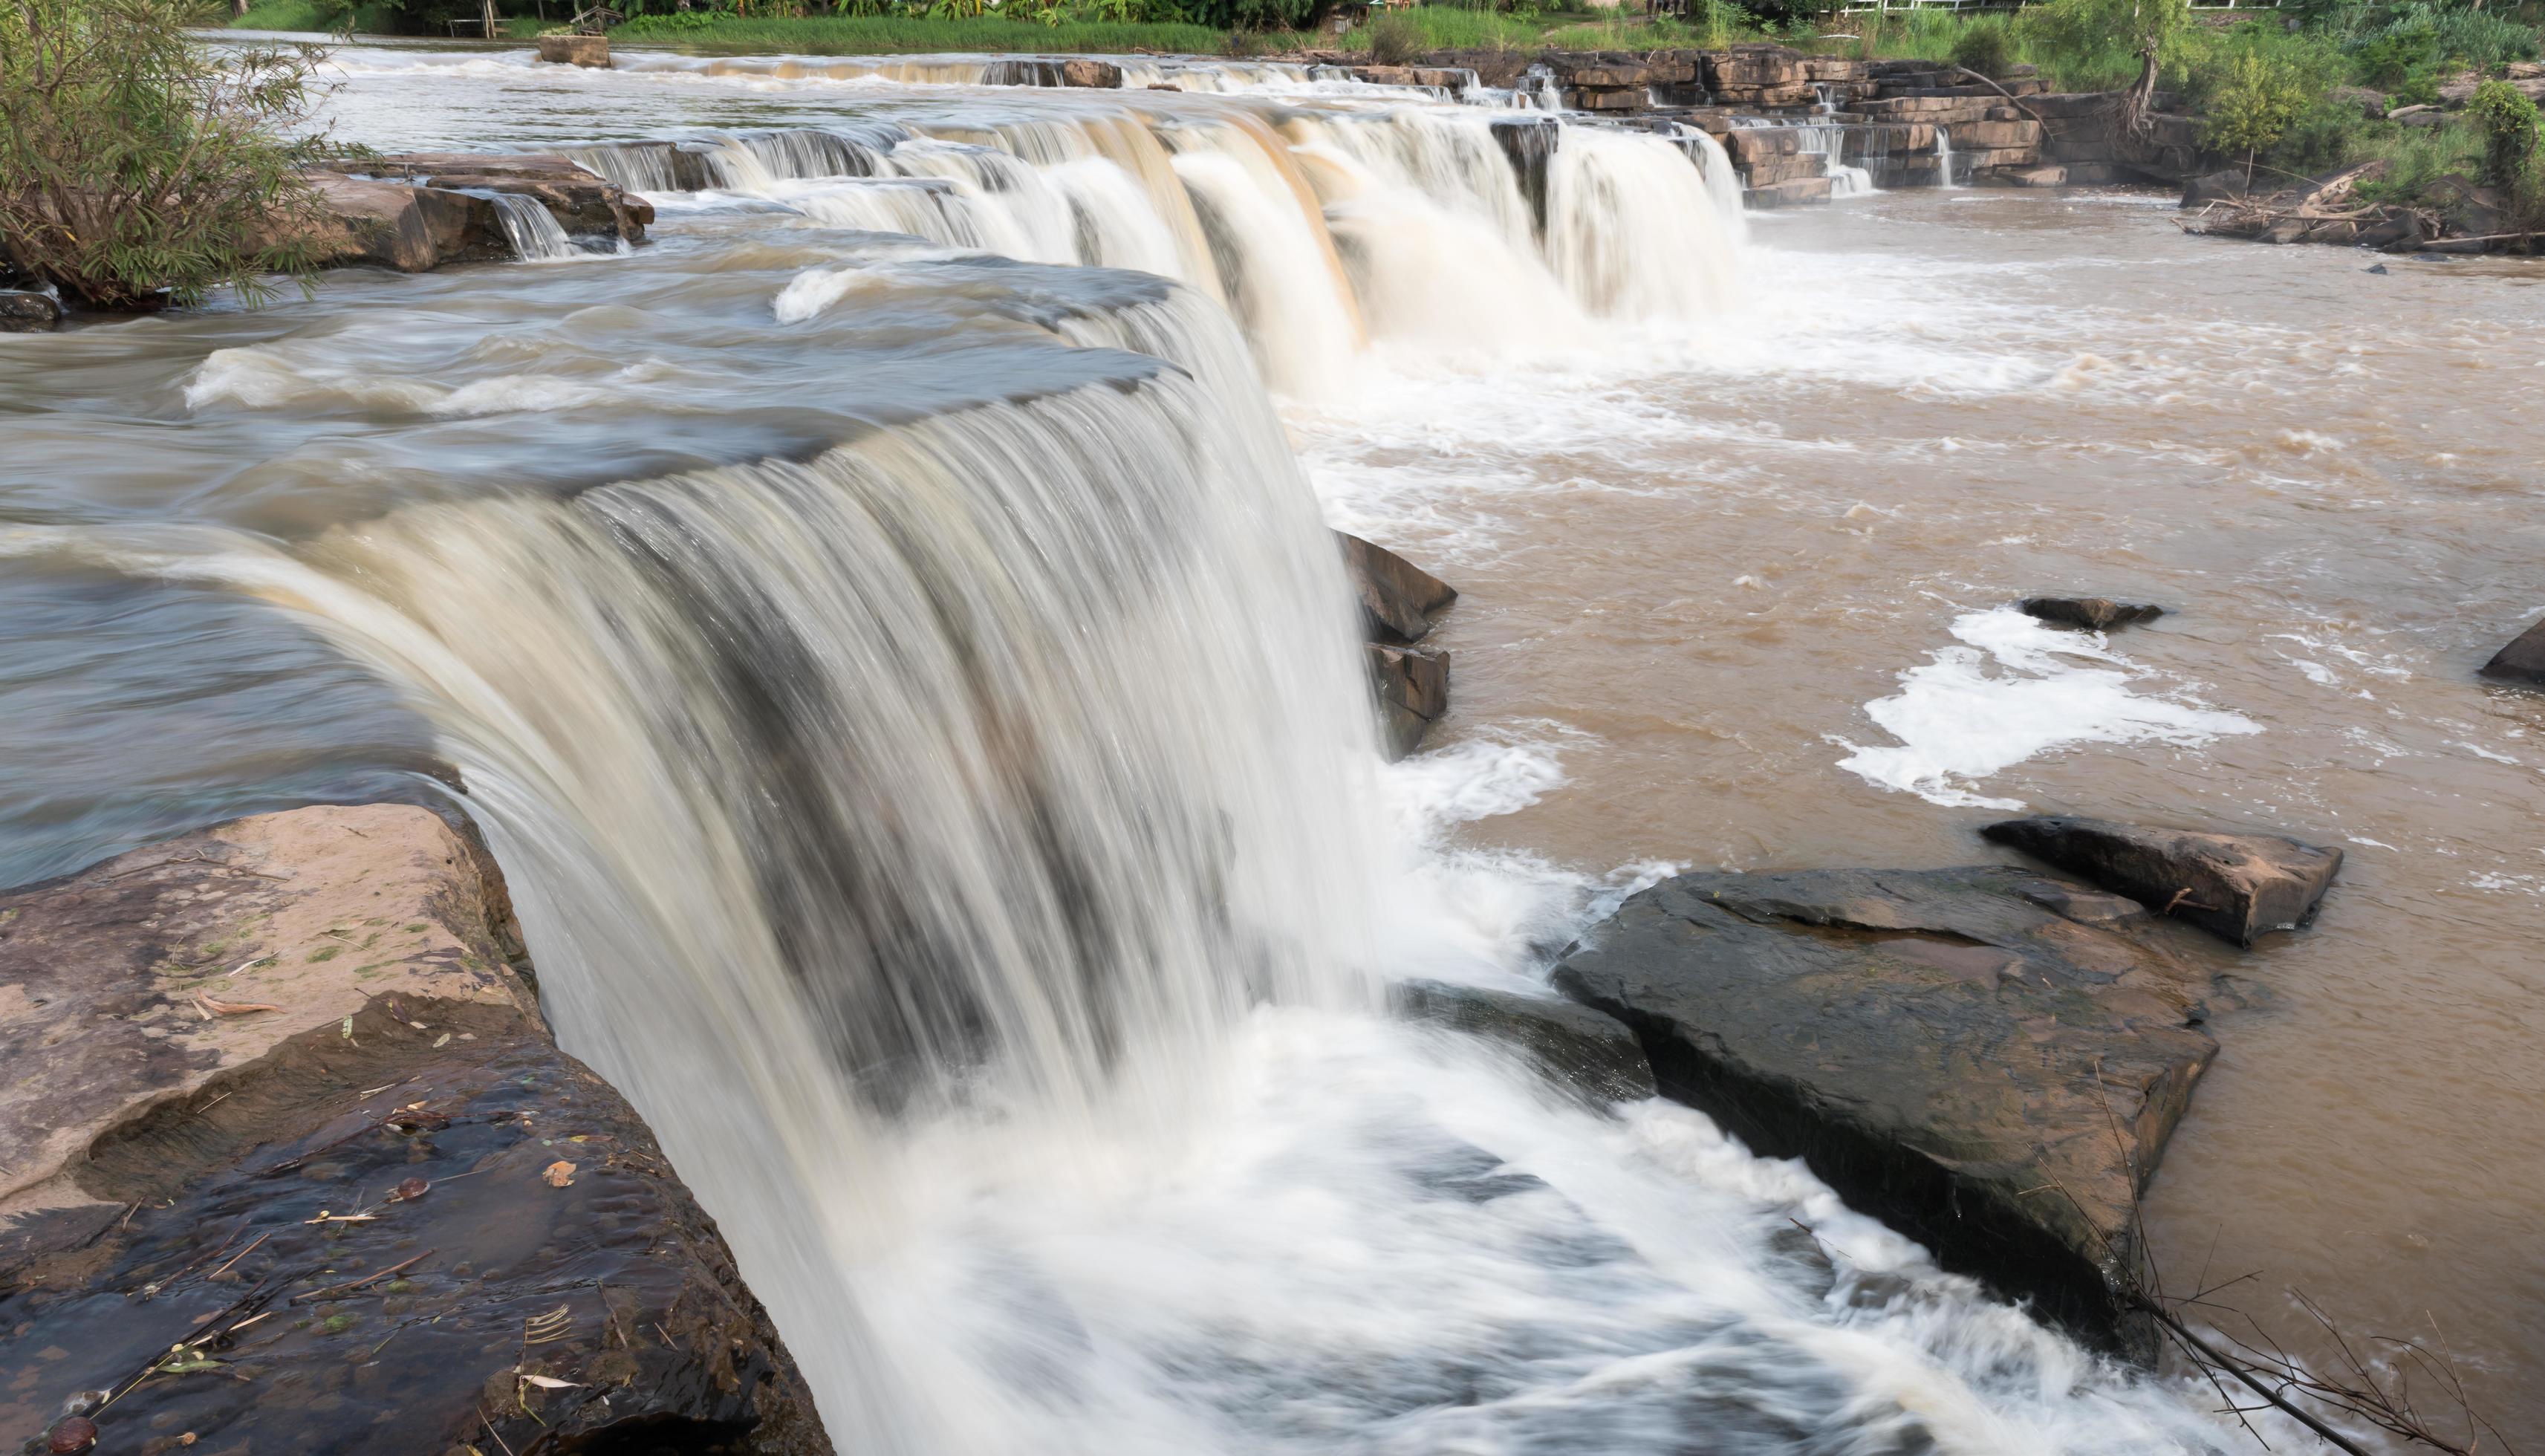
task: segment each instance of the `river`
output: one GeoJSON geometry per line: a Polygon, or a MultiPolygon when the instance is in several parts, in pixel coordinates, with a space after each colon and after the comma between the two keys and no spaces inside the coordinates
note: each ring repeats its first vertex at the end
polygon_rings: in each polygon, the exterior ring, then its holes
{"type": "Polygon", "coordinates": [[[2545,929],[2545,701],[2473,671],[2539,611],[2538,271],[2191,240],[2149,195],[1926,192],[1744,218],[1719,159],[1659,137],[1566,127],[1540,228],[1479,111],[1251,67],[1157,67],[1158,90],[1094,93],[950,85],[975,69],[626,56],[614,72],[531,66],[518,51],[340,50],[339,128],[381,149],[565,146],[650,194],[655,241],[624,255],[329,279],[316,297],[0,341],[0,666],[14,769],[0,785],[0,882],[41,878],[204,821],[314,799],[433,798],[454,768],[511,880],[563,1040],[626,1089],[732,1240],[848,1449],[904,1452],[2169,1451],[2248,1448],[2205,1388],[2108,1368],[1681,1107],[1580,1107],[1484,1048],[1392,1023],[1377,1009],[1389,975],[1527,985],[1588,918],[1671,866],[1939,865],[1993,857],[1971,831],[2010,808],[2260,827],[2346,850],[2320,924],[2218,961],[2251,987],[2154,1189],[2155,1252],[2297,1340],[2300,1289],[2357,1333],[2437,1335],[2511,1434],[2545,1429],[2544,1062],[2530,948],[2545,929]],[[1456,703],[1423,755],[1379,766],[1324,521],[1383,541],[1455,583],[1456,703]],[[2171,614],[2103,641],[2046,630],[2007,607],[2047,589],[2158,601],[2171,614]],[[713,185],[680,192],[616,140],[690,139],[713,185]]]}

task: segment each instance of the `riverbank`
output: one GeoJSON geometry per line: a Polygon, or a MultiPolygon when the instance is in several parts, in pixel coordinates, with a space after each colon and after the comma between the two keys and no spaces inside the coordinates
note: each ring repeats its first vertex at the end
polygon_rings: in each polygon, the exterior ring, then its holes
{"type": "Polygon", "coordinates": [[[8,1180],[0,1189],[0,1273],[14,1324],[0,1338],[0,1421],[58,1452],[227,1449],[396,1450],[600,1448],[641,1437],[647,1449],[826,1456],[832,1448],[795,1365],[717,1231],[622,1097],[555,1043],[535,1001],[508,891],[490,856],[424,808],[375,805],[306,808],[235,821],[131,851],[66,879],[0,894],[0,976],[13,1003],[5,1037],[16,1076],[0,1125],[8,1180]]]}

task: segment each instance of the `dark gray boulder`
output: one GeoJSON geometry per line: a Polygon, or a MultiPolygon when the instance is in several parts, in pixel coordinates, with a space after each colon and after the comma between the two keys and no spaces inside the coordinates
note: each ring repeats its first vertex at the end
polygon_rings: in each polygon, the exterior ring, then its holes
{"type": "Polygon", "coordinates": [[[2480,671],[2481,676],[2493,679],[2545,685],[2545,619],[2541,619],[2494,655],[2480,671]]]}
{"type": "Polygon", "coordinates": [[[1519,1049],[1550,1079],[1600,1101],[1629,1101],[1654,1096],[1657,1091],[1653,1073],[1632,1030],[1616,1018],[1575,1001],[1427,980],[1407,980],[1390,986],[1390,1007],[1402,1017],[1503,1041],[1519,1049]]]}
{"type": "Polygon", "coordinates": [[[1457,591],[1394,553],[1358,537],[1338,530],[1337,534],[1361,610],[1364,640],[1400,645],[1419,641],[1430,632],[1436,615],[1457,600],[1457,591]]]}
{"type": "Polygon", "coordinates": [[[2123,603],[2104,598],[2032,597],[2021,601],[2018,609],[2035,618],[2055,624],[2098,631],[2155,619],[2164,614],[2164,608],[2150,605],[2123,603]]]}
{"type": "Polygon", "coordinates": [[[2159,914],[2181,920],[2246,947],[2263,932],[2297,928],[2310,918],[2343,862],[2342,851],[2267,835],[2178,831],[2061,816],[2035,816],[1986,826],[1983,836],[2142,903],[2159,914]]]}
{"type": "Polygon", "coordinates": [[[1399,760],[1415,752],[1430,728],[1445,713],[1448,702],[1450,656],[1444,649],[1392,646],[1374,642],[1363,644],[1381,722],[1383,746],[1390,761],[1399,760]]]}
{"type": "Polygon", "coordinates": [[[1682,875],[1638,894],[1570,949],[1553,976],[1559,990],[1633,1026],[1665,1094],[1702,1109],[1765,1157],[1799,1157],[1851,1203],[1929,1245],[1946,1267],[1972,1274],[2087,1336],[2145,1357],[2153,1335],[2125,1297],[2137,1256],[2135,1205],[2217,1044],[2194,1024],[2209,983],[2140,933],[2151,923],[2114,897],[2019,867],[1987,866],[1920,871],[1838,870],[1682,875]]]}
{"type": "Polygon", "coordinates": [[[63,312],[56,300],[48,294],[32,290],[0,289],[0,333],[48,331],[58,327],[63,312]]]}

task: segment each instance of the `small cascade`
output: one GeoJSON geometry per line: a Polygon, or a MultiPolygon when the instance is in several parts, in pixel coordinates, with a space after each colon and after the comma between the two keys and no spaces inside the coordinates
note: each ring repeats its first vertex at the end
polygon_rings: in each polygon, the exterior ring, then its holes
{"type": "Polygon", "coordinates": [[[1948,127],[1938,122],[1934,127],[1935,138],[1934,149],[1937,162],[1937,187],[1947,191],[1956,189],[1953,152],[1948,127]]]}
{"type": "Polygon", "coordinates": [[[1864,167],[1847,164],[1843,160],[1847,128],[1835,120],[1837,112],[1835,89],[1829,84],[1815,84],[1814,120],[1801,123],[1801,147],[1803,154],[1820,158],[1823,174],[1831,181],[1831,197],[1835,200],[1866,196],[1875,191],[1871,173],[1864,167]]]}
{"type": "Polygon", "coordinates": [[[516,194],[486,193],[497,211],[498,218],[518,258],[531,262],[583,258],[589,256],[570,239],[549,209],[534,198],[516,194]]]}
{"type": "Polygon", "coordinates": [[[561,147],[554,150],[629,193],[660,194],[701,190],[710,185],[702,156],[670,141],[634,141],[561,147]]]}

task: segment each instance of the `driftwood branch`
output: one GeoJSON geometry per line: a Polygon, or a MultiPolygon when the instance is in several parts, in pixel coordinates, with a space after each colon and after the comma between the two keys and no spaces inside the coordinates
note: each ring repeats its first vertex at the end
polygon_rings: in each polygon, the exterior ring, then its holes
{"type": "Polygon", "coordinates": [[[1968,67],[1955,63],[1952,69],[1994,89],[2047,131],[2047,121],[2027,104],[1996,80],[1968,67]]]}

